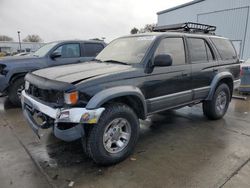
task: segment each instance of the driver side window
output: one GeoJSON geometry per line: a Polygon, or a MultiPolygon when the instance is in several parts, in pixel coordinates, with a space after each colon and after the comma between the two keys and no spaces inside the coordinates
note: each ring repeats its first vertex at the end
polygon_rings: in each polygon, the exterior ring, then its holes
{"type": "Polygon", "coordinates": [[[61,58],[69,58],[80,57],[80,45],[78,44],[65,44],[63,45],[62,45],[55,50],[54,52],[57,52],[61,54],[61,58]]]}
{"type": "Polygon", "coordinates": [[[185,57],[185,53],[184,42],[182,38],[164,38],[160,43],[155,53],[155,57],[157,55],[171,55],[173,61],[173,65],[182,65],[186,63],[185,57]]]}

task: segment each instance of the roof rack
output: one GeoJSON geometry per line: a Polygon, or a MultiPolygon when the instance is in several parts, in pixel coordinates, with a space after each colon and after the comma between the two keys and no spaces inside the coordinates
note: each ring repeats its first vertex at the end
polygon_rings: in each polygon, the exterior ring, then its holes
{"type": "Polygon", "coordinates": [[[216,28],[216,26],[214,26],[203,24],[191,22],[188,22],[184,23],[170,25],[162,26],[157,26],[153,28],[153,31],[158,32],[175,31],[181,32],[196,33],[214,34],[215,34],[216,28]]]}

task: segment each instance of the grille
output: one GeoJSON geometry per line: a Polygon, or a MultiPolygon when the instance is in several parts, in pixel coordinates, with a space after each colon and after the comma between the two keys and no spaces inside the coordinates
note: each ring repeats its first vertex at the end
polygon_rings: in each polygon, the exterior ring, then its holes
{"type": "Polygon", "coordinates": [[[38,99],[47,103],[51,103],[59,105],[63,104],[64,100],[64,93],[62,91],[52,90],[41,89],[37,87],[34,85],[30,84],[29,88],[26,92],[30,95],[38,99]]]}

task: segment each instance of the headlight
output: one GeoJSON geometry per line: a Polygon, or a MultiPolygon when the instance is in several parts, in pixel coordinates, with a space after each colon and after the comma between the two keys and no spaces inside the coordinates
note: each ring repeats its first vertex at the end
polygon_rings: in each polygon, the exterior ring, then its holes
{"type": "Polygon", "coordinates": [[[30,83],[27,81],[25,81],[25,90],[28,90],[30,86],[30,83]]]}
{"type": "Polygon", "coordinates": [[[73,91],[75,92],[68,93],[64,93],[64,100],[66,104],[72,105],[77,103],[79,98],[79,94],[78,91],[73,91]]]}

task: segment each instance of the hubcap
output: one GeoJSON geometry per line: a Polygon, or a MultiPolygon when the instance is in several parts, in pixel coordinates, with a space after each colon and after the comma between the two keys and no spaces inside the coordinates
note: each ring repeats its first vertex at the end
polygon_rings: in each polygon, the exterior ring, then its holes
{"type": "Polygon", "coordinates": [[[21,98],[21,94],[24,89],[24,85],[20,85],[18,89],[17,90],[17,95],[20,100],[21,98]]]}
{"type": "Polygon", "coordinates": [[[223,91],[221,91],[218,96],[216,100],[216,108],[220,113],[224,112],[225,109],[227,104],[227,96],[225,92],[223,91]]]}
{"type": "Polygon", "coordinates": [[[117,153],[121,151],[126,147],[129,142],[131,135],[131,126],[129,122],[126,119],[122,118],[117,118],[115,119],[109,123],[105,130],[103,137],[103,143],[105,150],[111,153],[117,153]]]}

